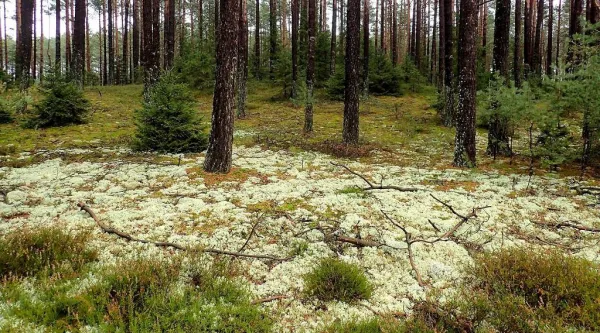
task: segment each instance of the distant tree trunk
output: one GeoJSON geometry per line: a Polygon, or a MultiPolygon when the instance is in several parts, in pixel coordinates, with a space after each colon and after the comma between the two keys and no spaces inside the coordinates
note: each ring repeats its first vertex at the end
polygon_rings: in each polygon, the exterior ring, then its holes
{"type": "Polygon", "coordinates": [[[18,83],[21,90],[26,90],[29,86],[31,58],[32,52],[32,20],[33,16],[34,0],[20,0],[18,10],[20,18],[18,29],[19,31],[16,48],[15,65],[15,78],[18,83]]]}
{"type": "Polygon", "coordinates": [[[246,118],[246,104],[247,86],[246,86],[248,74],[248,29],[247,6],[247,0],[238,0],[240,3],[239,28],[238,51],[239,49],[238,62],[238,97],[237,114],[238,118],[246,118]]]}
{"type": "Polygon", "coordinates": [[[430,63],[431,61],[430,70],[430,83],[434,83],[438,76],[437,77],[436,71],[438,70],[436,66],[437,56],[437,46],[436,42],[437,36],[437,28],[438,6],[438,0],[434,0],[433,28],[433,33],[431,45],[431,52],[430,63]]]}
{"type": "Polygon", "coordinates": [[[521,31],[522,23],[521,12],[522,4],[521,0],[516,0],[515,11],[515,32],[514,49],[513,72],[514,79],[516,87],[521,88],[522,72],[522,59],[521,54],[522,50],[521,45],[521,31]]]}
{"type": "Polygon", "coordinates": [[[315,24],[316,8],[315,0],[308,0],[308,50],[307,59],[306,80],[307,92],[305,114],[304,133],[311,133],[313,130],[313,96],[315,73],[315,47],[316,41],[315,24]]]}
{"type": "Polygon", "coordinates": [[[75,0],[75,16],[73,34],[73,52],[72,65],[70,69],[72,77],[83,87],[84,81],[85,48],[85,38],[86,4],[85,0],[75,0]]]}
{"type": "Polygon", "coordinates": [[[421,35],[422,17],[421,8],[422,4],[422,0],[417,0],[415,9],[416,13],[415,34],[415,64],[420,70],[421,66],[421,35]]]}
{"type": "Polygon", "coordinates": [[[292,20],[291,24],[292,24],[292,80],[292,98],[298,98],[298,38],[299,16],[299,5],[298,0],[292,0],[291,6],[292,20]]]}
{"type": "Polygon", "coordinates": [[[558,70],[559,65],[560,53],[560,49],[561,29],[561,14],[563,10],[562,5],[562,0],[559,0],[558,13],[557,31],[556,44],[556,49],[555,66],[558,70]]]}
{"type": "Polygon", "coordinates": [[[198,29],[199,41],[201,47],[203,44],[203,23],[204,25],[203,16],[203,0],[199,0],[198,7],[198,29]]]}
{"type": "Polygon", "coordinates": [[[37,79],[36,78],[37,70],[37,65],[36,67],[37,61],[37,13],[36,9],[37,5],[35,0],[34,0],[33,5],[33,41],[31,63],[31,75],[33,80],[37,79]]]}
{"type": "Polygon", "coordinates": [[[552,75],[552,66],[553,44],[553,1],[549,0],[548,7],[548,16],[547,39],[547,46],[546,67],[546,75],[552,75]]]}
{"type": "Polygon", "coordinates": [[[535,35],[533,57],[533,62],[532,69],[537,75],[541,75],[542,71],[542,25],[544,13],[544,0],[538,0],[537,7],[537,14],[535,35]]]}
{"type": "Polygon", "coordinates": [[[346,55],[345,58],[345,92],[344,109],[343,132],[343,141],[347,144],[358,144],[359,136],[359,89],[360,79],[359,75],[360,65],[359,57],[360,53],[360,0],[348,0],[347,9],[346,55]]]}
{"type": "Polygon", "coordinates": [[[333,0],[332,5],[332,25],[331,32],[330,55],[330,75],[333,76],[335,72],[336,62],[336,43],[337,13],[337,1],[333,0]]]}
{"type": "Polygon", "coordinates": [[[84,0],[86,1],[85,6],[86,10],[85,31],[86,29],[85,36],[86,40],[85,44],[86,56],[86,70],[87,74],[92,72],[91,63],[91,57],[90,38],[89,19],[89,15],[88,10],[89,12],[88,0],[84,0]]]}
{"type": "Polygon", "coordinates": [[[277,17],[277,13],[276,9],[277,1],[275,0],[269,0],[269,5],[270,13],[269,17],[270,29],[269,37],[270,35],[270,46],[269,63],[269,67],[270,79],[273,80],[275,79],[275,69],[277,58],[276,60],[277,54],[277,20],[276,22],[277,17]]]}
{"type": "MultiPolygon", "coordinates": [[[[4,62],[4,46],[2,46],[6,44],[6,34],[3,35],[3,28],[2,23],[6,21],[4,21],[0,20],[0,70],[4,70],[7,66],[4,62]]],[[[5,7],[5,5],[3,2],[3,7],[5,7]]]]}
{"type": "Polygon", "coordinates": [[[65,53],[66,67],[68,71],[71,67],[72,57],[71,32],[71,25],[72,20],[70,7],[72,7],[70,3],[75,0],[65,0],[65,11],[66,15],[65,20],[66,31],[65,42],[65,49],[66,47],[65,53]]]}
{"type": "Polygon", "coordinates": [[[385,47],[385,1],[387,0],[380,0],[381,2],[381,9],[380,13],[381,17],[380,22],[380,50],[383,54],[384,53],[386,52],[385,47]]]}
{"type": "MultiPolygon", "coordinates": [[[[452,0],[442,0],[444,9],[444,66],[443,64],[444,72],[444,108],[442,116],[442,121],[445,126],[452,126],[454,123],[455,108],[454,101],[454,89],[453,87],[454,83],[453,56],[453,25],[454,21],[453,16],[453,4],[452,0]]],[[[473,0],[464,0],[468,2],[473,0]]]]}
{"type": "Polygon", "coordinates": [[[128,38],[129,33],[128,28],[129,6],[129,0],[124,0],[124,22],[123,27],[122,50],[122,75],[123,79],[122,83],[127,85],[128,81],[128,73],[127,68],[129,53],[129,43],[128,38]]]}
{"type": "Polygon", "coordinates": [[[392,41],[391,45],[392,49],[392,62],[395,67],[398,63],[398,44],[397,46],[398,37],[397,32],[398,34],[397,12],[397,0],[393,0],[392,25],[392,41]]]}
{"type": "Polygon", "coordinates": [[[254,63],[255,77],[260,80],[261,78],[261,56],[260,47],[261,49],[260,42],[260,1],[256,0],[255,11],[256,9],[255,18],[255,42],[254,46],[255,56],[254,63]]]}
{"type": "Polygon", "coordinates": [[[379,0],[376,0],[375,9],[375,27],[374,32],[375,30],[374,43],[376,51],[380,50],[379,49],[378,37],[379,37],[378,31],[379,21],[379,0]]]}
{"type": "Polygon", "coordinates": [[[487,71],[489,70],[489,65],[487,59],[488,59],[487,54],[487,29],[488,7],[487,2],[481,7],[483,7],[482,18],[482,59],[484,70],[487,71]]]}
{"type": "MultiPolygon", "coordinates": [[[[509,84],[509,44],[510,22],[510,11],[511,5],[510,0],[496,0],[496,12],[494,33],[493,66],[494,72],[501,76],[505,84],[509,84]]],[[[494,156],[494,159],[498,155],[509,156],[511,153],[509,142],[510,137],[508,120],[504,116],[494,113],[491,117],[489,124],[487,154],[494,156]]],[[[499,106],[497,101],[493,103],[492,108],[495,109],[499,106]]]]}
{"type": "Polygon", "coordinates": [[[476,119],[476,36],[475,32],[477,27],[477,0],[462,0],[460,7],[460,21],[458,45],[458,94],[459,104],[456,120],[456,131],[454,161],[454,165],[460,167],[474,167],[476,163],[475,125],[476,119]]]}
{"type": "MultiPolygon", "coordinates": [[[[219,10],[220,12],[219,4],[219,0],[214,0],[215,10],[215,45],[218,38],[219,29],[220,19],[219,10]]],[[[257,0],[257,8],[259,8],[258,1],[260,0],[257,0]]]]}
{"type": "Polygon", "coordinates": [[[444,0],[438,0],[439,4],[439,10],[438,14],[439,24],[439,40],[438,69],[438,91],[443,93],[445,85],[444,82],[444,75],[445,75],[444,71],[445,65],[444,66],[445,58],[445,31],[444,33],[445,23],[444,0]]]}
{"type": "MultiPolygon", "coordinates": [[[[108,80],[108,84],[112,85],[115,81],[115,58],[114,45],[113,17],[113,0],[104,0],[108,2],[107,14],[108,18],[108,80]]],[[[148,24],[151,24],[152,17],[148,17],[148,24]]],[[[152,14],[152,9],[148,8],[150,15],[152,14]]],[[[149,39],[151,41],[151,35],[149,39]]],[[[150,34],[152,31],[150,29],[150,34]]],[[[147,6],[150,7],[150,5],[147,6]]],[[[146,21],[146,19],[143,20],[146,21]]]]}
{"type": "Polygon", "coordinates": [[[140,49],[139,26],[139,0],[133,0],[133,10],[132,33],[132,62],[133,80],[137,82],[137,70],[139,66],[139,53],[140,49]]]}
{"type": "Polygon", "coordinates": [[[204,170],[208,172],[221,173],[227,173],[231,170],[232,158],[232,148],[234,124],[234,110],[235,76],[236,60],[238,53],[238,38],[240,7],[240,0],[221,0],[219,40],[217,40],[216,73],[216,80],[213,98],[213,108],[211,128],[209,143],[204,164],[204,170]]]}
{"type": "Polygon", "coordinates": [[[363,7],[363,82],[363,90],[362,88],[364,98],[368,98],[369,92],[369,54],[370,42],[369,19],[370,13],[369,0],[364,0],[363,7]]]}
{"type": "Polygon", "coordinates": [[[285,0],[281,0],[280,16],[281,20],[281,42],[283,47],[286,48],[288,47],[288,42],[287,21],[287,1],[285,0]]]}
{"type": "Polygon", "coordinates": [[[525,72],[528,73],[531,71],[533,64],[533,41],[534,43],[532,22],[533,14],[533,4],[535,0],[525,0],[525,11],[524,34],[524,54],[525,72]]]}
{"type": "MultiPolygon", "coordinates": [[[[4,58],[5,68],[8,68],[8,49],[7,28],[7,23],[6,25],[7,20],[6,7],[6,2],[4,2],[3,5],[3,13],[4,21],[3,19],[4,35],[4,58]]],[[[60,19],[58,18],[57,21],[59,25],[60,23],[60,19]]],[[[60,50],[60,47],[57,49],[60,50]]],[[[60,17],[60,15],[56,16],[60,17]]]]}
{"type": "Polygon", "coordinates": [[[103,43],[103,47],[104,51],[102,55],[103,59],[103,84],[106,85],[111,84],[109,80],[108,70],[107,51],[107,41],[108,37],[107,33],[106,6],[106,2],[109,0],[103,0],[102,3],[103,28],[103,36],[104,34],[103,43]]]}
{"type": "Polygon", "coordinates": [[[338,0],[340,5],[340,11],[339,9],[340,17],[340,29],[339,44],[339,48],[342,53],[342,57],[344,56],[345,50],[345,4],[344,0],[338,0]]]}

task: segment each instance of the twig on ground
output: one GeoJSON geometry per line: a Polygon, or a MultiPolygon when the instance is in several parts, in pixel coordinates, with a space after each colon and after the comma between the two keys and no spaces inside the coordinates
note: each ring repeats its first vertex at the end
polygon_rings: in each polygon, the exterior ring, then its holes
{"type": "Polygon", "coordinates": [[[262,220],[264,213],[258,216],[257,220],[254,224],[245,242],[238,252],[243,252],[245,248],[248,244],[251,238],[255,233],[257,227],[262,220]]]}
{"type": "Polygon", "coordinates": [[[290,257],[284,258],[280,258],[268,255],[254,254],[248,254],[237,252],[208,248],[190,248],[179,244],[168,242],[154,241],[137,238],[131,235],[111,227],[103,223],[97,216],[92,209],[83,202],[79,202],[77,205],[82,210],[88,213],[96,223],[105,233],[117,235],[118,236],[129,241],[137,242],[147,244],[151,244],[160,247],[171,247],[178,250],[185,251],[196,251],[208,253],[226,255],[230,256],[261,259],[265,259],[277,261],[286,261],[292,258],[290,257]]]}
{"type": "Polygon", "coordinates": [[[289,298],[289,296],[285,295],[273,295],[275,296],[271,296],[254,300],[250,303],[253,305],[271,302],[272,301],[284,299],[289,298]]]}
{"type": "Polygon", "coordinates": [[[550,227],[558,229],[565,228],[572,228],[581,231],[583,231],[595,233],[600,233],[600,228],[590,227],[573,223],[574,221],[569,221],[554,223],[550,223],[538,221],[532,221],[534,224],[546,227],[550,227]]]}
{"type": "Polygon", "coordinates": [[[346,165],[340,164],[334,162],[330,162],[332,165],[344,168],[348,172],[362,179],[366,184],[367,182],[368,187],[360,188],[364,191],[377,190],[395,190],[403,192],[408,192],[425,191],[425,189],[414,188],[410,187],[402,187],[390,185],[385,186],[381,184],[379,185],[375,185],[369,181],[366,177],[352,170],[348,167],[346,165]]]}

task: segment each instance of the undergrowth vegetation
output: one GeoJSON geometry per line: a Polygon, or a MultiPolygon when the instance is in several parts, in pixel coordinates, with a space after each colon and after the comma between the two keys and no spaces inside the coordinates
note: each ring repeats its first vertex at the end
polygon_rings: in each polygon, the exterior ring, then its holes
{"type": "Polygon", "coordinates": [[[371,295],[373,288],[364,273],[358,266],[346,263],[338,259],[330,258],[325,258],[311,272],[304,276],[305,288],[305,293],[309,296],[314,297],[322,301],[329,301],[336,300],[349,303],[364,299],[368,299],[371,295]]]}

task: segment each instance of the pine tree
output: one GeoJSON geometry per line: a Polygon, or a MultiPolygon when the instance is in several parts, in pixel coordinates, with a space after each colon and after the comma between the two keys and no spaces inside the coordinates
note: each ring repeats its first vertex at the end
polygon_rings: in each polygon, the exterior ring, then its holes
{"type": "Polygon", "coordinates": [[[75,0],[75,15],[73,35],[73,44],[72,65],[70,69],[71,74],[74,80],[78,82],[82,86],[84,83],[85,48],[85,32],[86,10],[86,4],[85,0],[75,0]]]}
{"type": "Polygon", "coordinates": [[[516,0],[515,11],[515,31],[514,50],[513,71],[513,75],[516,87],[521,87],[522,73],[522,54],[521,56],[522,48],[521,38],[522,18],[521,10],[522,8],[522,4],[521,0],[516,0]]]}
{"type": "Polygon", "coordinates": [[[216,57],[217,65],[216,80],[213,98],[213,111],[209,143],[204,164],[204,170],[208,172],[221,173],[227,173],[231,170],[234,117],[234,108],[235,78],[234,73],[237,65],[236,60],[238,53],[238,38],[240,7],[240,0],[220,0],[221,7],[219,18],[219,36],[217,40],[216,57]]]}
{"type": "MultiPolygon", "coordinates": [[[[55,18],[56,16],[55,25],[55,36],[61,36],[61,0],[55,0],[55,18]]],[[[61,38],[55,38],[55,69],[58,75],[61,71],[61,38]]]]}
{"type": "Polygon", "coordinates": [[[308,0],[308,48],[307,57],[306,80],[307,94],[306,98],[305,115],[304,132],[309,133],[313,131],[313,98],[315,74],[315,57],[316,37],[315,30],[316,8],[315,0],[308,0]]]}
{"type": "Polygon", "coordinates": [[[20,0],[18,11],[20,16],[18,28],[15,63],[15,79],[19,84],[19,88],[23,90],[29,88],[30,70],[31,63],[30,61],[32,54],[32,27],[34,0],[20,0]]]}
{"type": "Polygon", "coordinates": [[[239,30],[238,43],[239,44],[238,67],[237,71],[238,75],[238,93],[237,114],[238,118],[246,118],[246,102],[247,88],[246,86],[248,74],[248,30],[247,7],[247,0],[240,0],[239,30]]]}
{"type": "Polygon", "coordinates": [[[476,40],[474,32],[477,27],[477,0],[461,0],[460,13],[458,47],[458,110],[456,120],[456,132],[454,158],[454,165],[460,167],[474,167],[476,163],[475,122],[476,122],[476,40]]]}
{"type": "Polygon", "coordinates": [[[343,132],[343,141],[347,144],[358,144],[359,136],[359,90],[360,78],[359,74],[360,66],[359,58],[360,52],[360,0],[348,0],[347,7],[347,21],[345,67],[345,92],[344,109],[343,132]]]}
{"type": "Polygon", "coordinates": [[[364,98],[367,98],[369,94],[369,49],[370,45],[369,22],[369,17],[370,13],[369,6],[369,0],[364,0],[363,9],[363,79],[362,83],[363,85],[362,89],[364,98]]]}
{"type": "Polygon", "coordinates": [[[299,0],[292,0],[291,6],[292,18],[292,81],[292,98],[298,98],[298,39],[299,17],[299,0]]]}

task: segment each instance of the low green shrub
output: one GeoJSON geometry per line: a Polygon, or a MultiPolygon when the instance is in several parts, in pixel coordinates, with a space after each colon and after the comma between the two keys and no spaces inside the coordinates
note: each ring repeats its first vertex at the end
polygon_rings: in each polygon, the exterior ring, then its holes
{"type": "Polygon", "coordinates": [[[348,321],[344,322],[338,321],[326,327],[323,331],[323,333],[433,333],[437,331],[428,328],[423,322],[417,322],[411,319],[404,321],[400,321],[392,318],[380,317],[359,321],[348,321]]]}
{"type": "Polygon", "coordinates": [[[40,90],[44,97],[40,102],[34,105],[33,113],[30,118],[24,125],[29,128],[39,128],[63,126],[84,123],[84,118],[88,112],[90,106],[88,101],[83,95],[83,91],[75,84],[58,77],[50,77],[40,86],[40,90]]]}
{"type": "Polygon", "coordinates": [[[58,273],[78,272],[85,263],[95,261],[97,257],[96,251],[90,250],[85,247],[88,236],[84,234],[69,234],[57,228],[42,228],[33,230],[21,230],[10,233],[0,239],[0,280],[7,280],[18,279],[29,276],[51,276],[58,273]]]}
{"type": "Polygon", "coordinates": [[[325,301],[337,300],[349,303],[355,302],[362,299],[369,299],[373,289],[364,273],[358,266],[346,263],[338,259],[327,258],[322,260],[314,270],[304,276],[305,291],[308,296],[315,297],[320,300],[325,301]]]}
{"type": "Polygon", "coordinates": [[[0,99],[0,124],[12,123],[13,119],[13,118],[10,105],[7,100],[3,99],[0,99]]]}
{"type": "Polygon", "coordinates": [[[207,146],[208,139],[200,118],[194,108],[194,101],[184,85],[176,83],[176,77],[170,72],[161,77],[148,93],[148,97],[143,103],[142,109],[136,110],[135,116],[137,129],[133,143],[133,149],[140,151],[151,150],[170,153],[202,152],[207,146]]]}

